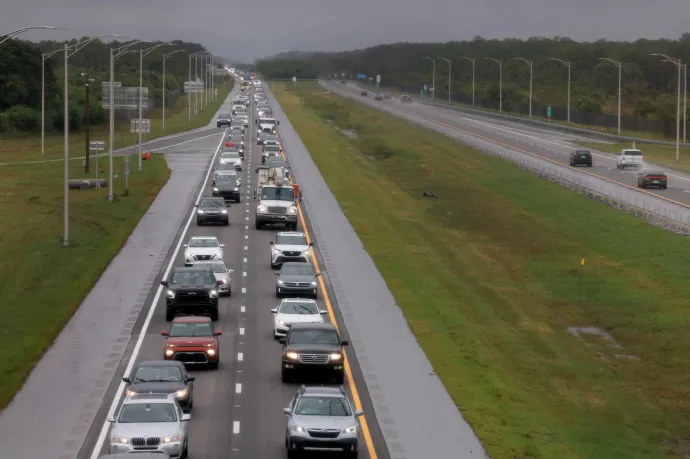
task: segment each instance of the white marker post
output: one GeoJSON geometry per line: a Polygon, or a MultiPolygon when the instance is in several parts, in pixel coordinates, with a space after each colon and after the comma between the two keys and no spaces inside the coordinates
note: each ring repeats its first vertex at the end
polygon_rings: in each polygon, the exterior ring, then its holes
{"type": "Polygon", "coordinates": [[[96,174],[95,179],[96,177],[97,188],[101,188],[98,183],[99,165],[99,160],[100,152],[104,151],[105,141],[89,141],[89,151],[96,151],[96,174]]]}
{"type": "Polygon", "coordinates": [[[297,81],[297,78],[293,76],[292,79],[293,85],[295,85],[297,81]]]}

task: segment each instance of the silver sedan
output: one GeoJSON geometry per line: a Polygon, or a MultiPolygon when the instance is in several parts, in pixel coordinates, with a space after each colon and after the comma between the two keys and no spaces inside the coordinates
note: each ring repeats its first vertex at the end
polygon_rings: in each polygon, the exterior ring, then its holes
{"type": "Polygon", "coordinates": [[[230,274],[234,271],[227,268],[223,261],[206,261],[196,263],[197,266],[208,266],[213,272],[218,284],[218,292],[224,296],[230,296],[232,291],[231,284],[231,279],[230,274]]]}

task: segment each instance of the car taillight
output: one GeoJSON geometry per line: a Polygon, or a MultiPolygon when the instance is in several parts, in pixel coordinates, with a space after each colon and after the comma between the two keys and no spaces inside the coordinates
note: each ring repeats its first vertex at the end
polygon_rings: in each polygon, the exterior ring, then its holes
{"type": "Polygon", "coordinates": [[[225,283],[225,281],[223,280],[219,280],[218,283],[220,285],[224,285],[225,283]]]}
{"type": "Polygon", "coordinates": [[[626,160],[626,156],[624,154],[622,157],[622,160],[626,160]]]}

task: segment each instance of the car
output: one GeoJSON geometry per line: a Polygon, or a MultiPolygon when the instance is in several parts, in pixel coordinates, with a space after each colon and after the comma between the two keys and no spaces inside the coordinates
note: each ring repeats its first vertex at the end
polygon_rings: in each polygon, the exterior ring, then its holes
{"type": "Polygon", "coordinates": [[[345,80],[341,80],[340,84],[341,82],[341,84],[345,84],[348,82],[345,80]]]}
{"type": "Polygon", "coordinates": [[[233,122],[230,127],[230,131],[231,135],[243,135],[244,133],[244,127],[242,123],[233,122]]]}
{"type": "Polygon", "coordinates": [[[343,348],[349,345],[349,341],[342,340],[336,327],[329,323],[293,323],[289,328],[286,335],[279,340],[282,345],[282,361],[281,376],[284,383],[292,382],[296,375],[305,373],[309,374],[333,377],[338,385],[344,383],[343,348]]]}
{"type": "Polygon", "coordinates": [[[391,99],[392,99],[392,95],[389,93],[385,93],[383,96],[383,98],[388,100],[391,99]]]}
{"type": "Polygon", "coordinates": [[[269,133],[259,133],[257,136],[257,144],[262,145],[267,141],[270,143],[277,143],[278,139],[277,135],[269,133]]]}
{"type": "Polygon", "coordinates": [[[155,394],[143,394],[126,397],[122,403],[116,416],[106,419],[111,425],[108,443],[109,453],[136,453],[145,452],[149,453],[155,450],[162,450],[172,457],[184,459],[188,456],[187,424],[191,419],[191,415],[183,412],[173,395],[155,394]]]}
{"type": "Polygon", "coordinates": [[[280,143],[277,137],[276,136],[272,136],[275,138],[263,138],[263,143],[262,143],[264,147],[269,145],[280,146],[280,143]]]}
{"type": "Polygon", "coordinates": [[[219,114],[217,117],[217,127],[219,128],[223,126],[229,126],[231,122],[231,115],[229,114],[219,114]]]}
{"type": "Polygon", "coordinates": [[[377,100],[383,100],[383,94],[381,93],[376,93],[374,99],[377,100]]]}
{"type": "Polygon", "coordinates": [[[231,133],[228,138],[228,141],[234,144],[238,150],[245,145],[244,136],[236,134],[237,133],[231,133]]]}
{"type": "Polygon", "coordinates": [[[285,262],[297,262],[311,264],[312,260],[312,252],[313,242],[308,242],[304,232],[299,232],[292,231],[288,232],[278,232],[274,241],[270,241],[271,249],[271,257],[270,264],[273,269],[280,267],[285,262]]]}
{"type": "Polygon", "coordinates": [[[240,185],[237,179],[237,176],[219,174],[216,179],[212,191],[213,197],[222,197],[227,202],[234,202],[239,203],[241,199],[240,194],[240,185]]]}
{"type": "Polygon", "coordinates": [[[274,314],[273,336],[278,339],[286,335],[289,328],[293,323],[324,323],[323,315],[327,314],[327,310],[320,310],[315,300],[311,299],[295,298],[288,298],[282,300],[278,307],[271,309],[271,313],[274,314]]]}
{"type": "Polygon", "coordinates": [[[659,170],[655,169],[645,169],[640,172],[637,177],[637,183],[638,187],[645,189],[649,187],[656,187],[662,189],[667,189],[668,185],[668,180],[667,175],[663,172],[659,170]]]}
{"type": "Polygon", "coordinates": [[[175,267],[170,275],[169,280],[162,280],[160,284],[167,288],[166,293],[166,321],[171,322],[178,313],[186,314],[201,315],[209,314],[213,321],[218,320],[219,313],[218,308],[218,284],[212,271],[207,267],[198,267],[175,267]]]}
{"type": "Polygon", "coordinates": [[[249,126],[248,117],[248,115],[244,114],[238,114],[233,120],[233,121],[238,120],[236,121],[241,121],[243,125],[245,128],[249,126]]]}
{"type": "MultiPolygon", "coordinates": [[[[138,452],[136,458],[137,459],[170,459],[170,456],[166,453],[162,451],[147,451],[143,452],[138,452]]],[[[98,459],[132,459],[132,456],[129,454],[108,454],[100,456],[98,459]]]]}
{"type": "Polygon", "coordinates": [[[569,161],[569,165],[572,167],[582,164],[588,167],[592,167],[593,161],[591,153],[587,150],[576,150],[570,153],[569,161]]]}
{"type": "Polygon", "coordinates": [[[238,175],[238,171],[234,170],[234,166],[230,169],[225,169],[216,171],[215,173],[214,186],[218,176],[223,176],[230,177],[234,178],[238,185],[239,186],[241,186],[242,178],[238,175]]]}
{"type": "Polygon", "coordinates": [[[368,96],[368,92],[366,91],[361,91],[361,96],[368,96]]]}
{"type": "Polygon", "coordinates": [[[276,297],[281,297],[287,295],[306,295],[316,299],[318,294],[317,291],[317,277],[322,274],[316,272],[311,264],[301,262],[284,262],[280,268],[276,273],[278,277],[276,283],[276,297]]]}
{"type": "Polygon", "coordinates": [[[229,225],[229,214],[227,206],[225,202],[222,198],[210,197],[203,197],[195,207],[197,208],[196,219],[196,224],[199,226],[208,223],[221,223],[226,226],[229,225]]]}
{"type": "Polygon", "coordinates": [[[236,170],[241,171],[243,165],[243,161],[238,152],[236,151],[229,151],[221,153],[219,163],[222,164],[233,164],[236,170]]]}
{"type": "Polygon", "coordinates": [[[287,458],[293,458],[306,449],[339,449],[350,459],[356,459],[358,455],[360,425],[358,418],[363,415],[363,411],[355,409],[342,386],[338,387],[306,386],[302,385],[287,407],[282,410],[286,415],[286,437],[285,441],[287,458]]]}
{"type": "Polygon", "coordinates": [[[400,102],[407,103],[411,103],[412,101],[411,97],[408,95],[402,95],[400,98],[400,102]]]}
{"type": "Polygon", "coordinates": [[[264,146],[262,150],[262,157],[261,161],[263,165],[269,157],[281,157],[281,148],[277,145],[273,145],[269,144],[264,146]]]}
{"type": "Polygon", "coordinates": [[[217,179],[218,175],[221,175],[222,172],[226,172],[227,171],[231,172],[236,175],[237,175],[237,171],[235,168],[234,164],[221,164],[219,163],[214,166],[213,173],[213,185],[217,179]]]}
{"type": "Polygon", "coordinates": [[[230,274],[234,271],[227,268],[223,261],[203,261],[205,262],[200,262],[195,265],[196,266],[208,267],[212,272],[217,282],[219,294],[225,296],[231,296],[232,290],[230,274]]]}
{"type": "Polygon", "coordinates": [[[642,151],[635,149],[623,149],[616,158],[616,165],[617,169],[624,169],[627,167],[641,168],[644,164],[643,155],[642,151]]]}
{"type": "Polygon", "coordinates": [[[122,378],[126,385],[126,396],[133,396],[139,394],[158,394],[173,395],[184,411],[189,412],[193,407],[193,383],[195,378],[189,375],[182,362],[173,360],[140,361],[133,369],[130,375],[122,378]]]}
{"type": "Polygon", "coordinates": [[[221,244],[215,236],[195,236],[190,238],[189,242],[183,246],[185,249],[185,266],[193,266],[197,261],[223,260],[224,250],[225,244],[221,244]]]}
{"type": "Polygon", "coordinates": [[[180,362],[186,365],[207,365],[213,369],[218,369],[220,344],[217,336],[223,335],[221,331],[214,330],[213,322],[208,317],[194,316],[187,316],[174,319],[168,331],[162,331],[161,335],[165,337],[164,352],[164,360],[180,362]]]}

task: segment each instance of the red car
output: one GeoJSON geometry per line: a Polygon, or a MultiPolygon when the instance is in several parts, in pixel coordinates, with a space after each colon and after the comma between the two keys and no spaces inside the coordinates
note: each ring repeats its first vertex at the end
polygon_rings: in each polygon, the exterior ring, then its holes
{"type": "Polygon", "coordinates": [[[223,332],[214,330],[213,321],[208,317],[194,316],[176,317],[172,322],[170,330],[161,332],[166,338],[164,348],[164,359],[179,361],[186,365],[207,365],[214,369],[218,369],[219,357],[219,342],[218,338],[223,332]]]}

